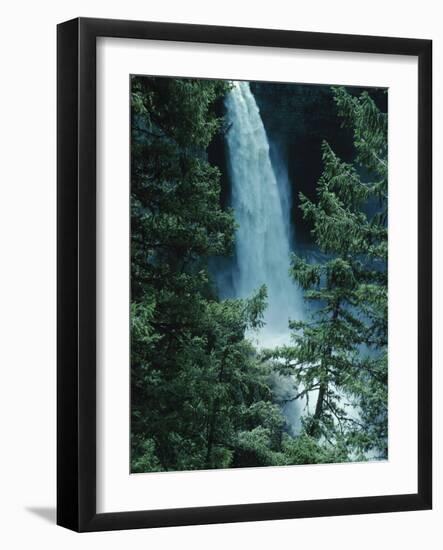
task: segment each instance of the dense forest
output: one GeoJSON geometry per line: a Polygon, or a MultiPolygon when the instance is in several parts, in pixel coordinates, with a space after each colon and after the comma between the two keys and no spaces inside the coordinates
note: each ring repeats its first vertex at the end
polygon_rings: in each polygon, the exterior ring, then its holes
{"type": "Polygon", "coordinates": [[[341,87],[328,88],[334,118],[352,147],[352,158],[344,160],[324,137],[319,158],[319,174],[311,193],[298,193],[293,202],[310,238],[315,255],[292,246],[289,273],[294,292],[302,293],[307,313],[288,322],[289,341],[273,347],[258,347],[250,336],[263,329],[271,296],[266,284],[258,285],[248,297],[222,297],[214,273],[214,258],[235,258],[239,224],[227,192],[228,180],[222,163],[214,162],[213,144],[221,144],[232,127],[225,115],[225,104],[234,84],[224,81],[133,76],[131,80],[131,473],[325,463],[387,458],[387,116],[368,91],[351,91],[341,87]],[[283,401],[299,401],[303,413],[296,434],[283,413],[283,401]],[[275,392],[275,376],[290,380],[296,391],[285,398],[275,392]]]}

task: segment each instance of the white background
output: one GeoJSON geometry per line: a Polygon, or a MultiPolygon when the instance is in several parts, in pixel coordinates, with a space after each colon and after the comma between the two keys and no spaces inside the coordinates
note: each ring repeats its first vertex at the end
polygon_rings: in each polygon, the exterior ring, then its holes
{"type": "Polygon", "coordinates": [[[97,49],[98,114],[97,121],[98,249],[101,253],[98,265],[98,410],[97,508],[99,512],[298,500],[411,493],[417,492],[416,403],[417,312],[416,307],[417,275],[417,61],[416,57],[344,54],[247,47],[231,47],[203,44],[183,44],[136,40],[100,39],[97,49]],[[282,80],[380,86],[389,88],[389,358],[389,460],[356,464],[257,468],[128,475],[130,410],[129,395],[129,241],[129,176],[130,172],[128,111],[129,74],[147,74],[282,80]]]}
{"type": "MultiPolygon", "coordinates": [[[[55,484],[55,23],[80,15],[88,16],[280,28],[300,30],[406,36],[434,39],[434,156],[434,213],[441,212],[443,207],[441,184],[443,165],[437,154],[443,147],[441,98],[443,93],[443,41],[441,1],[404,2],[325,0],[298,4],[292,0],[267,2],[228,0],[222,2],[166,0],[160,2],[68,0],[60,3],[42,1],[9,3],[2,11],[0,113],[1,144],[0,177],[2,195],[0,202],[0,228],[2,259],[0,295],[1,329],[0,361],[2,376],[0,387],[0,409],[2,444],[0,459],[0,540],[6,548],[42,547],[49,548],[95,548],[99,545],[114,548],[143,546],[153,548],[266,548],[277,545],[329,549],[418,548],[438,548],[442,539],[443,513],[441,509],[443,489],[438,467],[434,472],[435,499],[433,511],[198,527],[77,535],[54,526],[55,484]]],[[[441,288],[434,288],[435,374],[435,464],[443,464],[441,429],[443,409],[436,397],[442,393],[442,377],[438,369],[441,358],[442,308],[441,288]]],[[[435,281],[442,279],[441,222],[435,219],[435,281]]]]}

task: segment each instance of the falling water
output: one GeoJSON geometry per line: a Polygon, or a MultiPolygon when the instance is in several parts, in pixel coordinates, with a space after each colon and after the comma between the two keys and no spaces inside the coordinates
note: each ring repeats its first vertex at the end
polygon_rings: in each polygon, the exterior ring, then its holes
{"type": "MultiPolygon", "coordinates": [[[[256,101],[247,82],[235,82],[226,100],[227,118],[229,129],[226,136],[229,156],[229,172],[231,184],[231,203],[238,226],[236,237],[236,260],[231,279],[231,293],[234,297],[243,298],[251,297],[260,286],[266,284],[269,302],[264,315],[265,326],[255,337],[256,346],[270,348],[290,342],[288,323],[289,319],[301,318],[303,308],[303,301],[300,291],[289,275],[291,244],[289,192],[289,184],[284,170],[275,171],[271,163],[269,143],[256,101]]],[[[289,431],[294,434],[299,430],[301,411],[299,402],[289,400],[296,392],[292,378],[274,375],[274,391],[276,398],[282,401],[282,411],[286,418],[289,431]]]]}
{"type": "Polygon", "coordinates": [[[296,318],[302,310],[302,301],[299,290],[289,276],[290,251],[290,210],[286,201],[288,196],[288,179],[277,180],[271,161],[269,151],[269,143],[256,101],[247,82],[235,82],[233,88],[226,99],[227,117],[229,128],[226,136],[229,155],[229,168],[231,184],[231,201],[238,227],[236,235],[236,271],[232,281],[234,296],[242,298],[250,297],[262,284],[266,284],[268,295],[268,304],[264,320],[266,324],[259,336],[259,346],[271,346],[288,341],[289,335],[288,322],[290,318],[296,318]]]}

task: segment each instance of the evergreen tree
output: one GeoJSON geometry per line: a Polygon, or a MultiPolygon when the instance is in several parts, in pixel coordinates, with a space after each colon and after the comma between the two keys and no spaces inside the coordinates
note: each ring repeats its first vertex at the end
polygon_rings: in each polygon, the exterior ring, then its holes
{"type": "Polygon", "coordinates": [[[248,300],[218,300],[207,267],[207,259],[212,256],[229,254],[232,248],[235,226],[232,212],[222,210],[220,203],[220,172],[207,162],[206,149],[222,123],[215,113],[214,103],[230,88],[224,81],[139,77],[132,77],[131,256],[131,467],[133,472],[227,467],[266,463],[266,452],[271,453],[281,431],[282,420],[277,406],[272,404],[266,368],[256,361],[254,350],[244,337],[245,331],[260,326],[266,299],[266,289],[262,288],[248,300]]]}
{"type": "MultiPolygon", "coordinates": [[[[293,375],[301,390],[295,398],[316,398],[304,420],[303,445],[312,445],[311,454],[335,451],[330,457],[333,461],[363,458],[369,450],[381,457],[387,457],[387,142],[387,116],[379,110],[367,92],[358,97],[351,96],[344,88],[334,88],[334,98],[343,123],[353,130],[356,158],[354,163],[347,163],[339,159],[327,142],[323,144],[323,172],[318,184],[316,202],[301,194],[301,208],[304,216],[312,225],[312,234],[323,255],[323,261],[317,262],[293,255],[291,272],[294,279],[302,288],[314,311],[311,319],[291,322],[293,344],[276,350],[271,355],[279,360],[275,365],[282,373],[293,375]]],[[[297,450],[301,443],[296,441],[289,445],[297,450]]]]}

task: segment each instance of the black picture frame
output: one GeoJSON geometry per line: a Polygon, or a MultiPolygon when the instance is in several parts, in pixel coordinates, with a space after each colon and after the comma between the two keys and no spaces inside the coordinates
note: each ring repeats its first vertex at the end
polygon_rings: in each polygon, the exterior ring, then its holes
{"type": "Polygon", "coordinates": [[[57,379],[57,524],[76,531],[92,531],[327,516],[431,509],[432,503],[432,242],[432,182],[432,42],[428,40],[211,26],[82,18],[58,24],[57,137],[58,222],[57,267],[58,272],[57,379]],[[96,37],[107,37],[272,47],[416,56],[418,60],[418,355],[418,490],[416,494],[234,505],[111,513],[96,513],[96,172],[96,37]]]}

